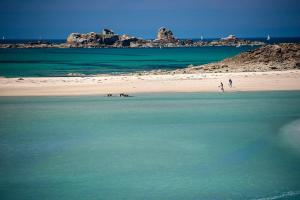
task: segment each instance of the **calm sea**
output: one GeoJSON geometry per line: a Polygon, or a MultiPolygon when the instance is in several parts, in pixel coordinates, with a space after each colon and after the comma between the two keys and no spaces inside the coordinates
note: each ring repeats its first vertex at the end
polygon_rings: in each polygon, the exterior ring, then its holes
{"type": "Polygon", "coordinates": [[[252,47],[243,47],[239,48],[231,47],[203,47],[199,48],[165,48],[161,49],[157,48],[145,49],[119,49],[115,48],[95,49],[0,49],[0,76],[11,77],[26,77],[49,76],[66,76],[70,73],[78,73],[86,75],[91,75],[108,73],[113,74],[161,69],[170,70],[172,69],[183,68],[191,64],[196,65],[206,64],[206,63],[218,61],[250,49],[252,47]]]}
{"type": "Polygon", "coordinates": [[[247,92],[243,93],[160,94],[140,95],[130,98],[92,96],[88,97],[0,97],[0,200],[34,200],[47,199],[80,200],[112,200],[121,199],[125,200],[154,199],[190,200],[201,199],[300,199],[300,141],[299,136],[300,120],[300,92],[247,92]]]}
{"type": "MultiPolygon", "coordinates": [[[[67,76],[68,74],[75,73],[84,75],[107,74],[115,74],[132,72],[156,70],[157,69],[170,70],[187,67],[189,65],[200,65],[209,63],[219,61],[225,58],[233,56],[245,51],[253,49],[258,47],[201,47],[197,48],[165,48],[161,49],[157,48],[145,49],[117,49],[113,48],[99,49],[0,49],[0,76],[11,77],[24,77],[67,76]]],[[[293,42],[300,42],[300,38],[272,38],[268,43],[293,42]]],[[[11,43],[30,42],[29,40],[5,40],[4,42],[11,43]]],[[[46,42],[60,43],[65,42],[62,40],[50,40],[46,42]]],[[[253,38],[249,40],[257,40],[266,42],[265,38],[253,38]]]]}

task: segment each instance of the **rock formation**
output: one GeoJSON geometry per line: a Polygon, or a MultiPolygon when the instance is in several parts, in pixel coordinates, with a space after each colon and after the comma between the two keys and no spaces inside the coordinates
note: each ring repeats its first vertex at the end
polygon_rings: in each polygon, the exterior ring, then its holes
{"type": "Polygon", "coordinates": [[[157,40],[159,41],[170,42],[174,42],[175,40],[175,38],[172,31],[164,27],[161,27],[158,31],[157,36],[157,40]]]}
{"type": "Polygon", "coordinates": [[[29,43],[11,44],[0,44],[0,48],[103,48],[107,47],[122,48],[126,47],[135,48],[153,48],[176,47],[191,47],[214,46],[231,46],[260,45],[264,45],[264,43],[262,42],[245,40],[236,38],[233,34],[228,37],[220,40],[210,41],[197,41],[182,39],[176,39],[173,34],[172,31],[164,27],[163,27],[158,30],[157,39],[153,40],[146,40],[134,37],[127,35],[121,35],[115,34],[112,30],[108,29],[104,29],[101,33],[97,33],[93,32],[83,34],[81,33],[71,33],[67,38],[66,43],[60,43],[60,44],[40,42],[29,43]]]}
{"type": "Polygon", "coordinates": [[[87,46],[101,47],[101,45],[111,45],[115,43],[115,42],[119,40],[119,36],[114,34],[113,30],[105,29],[102,32],[102,34],[98,34],[94,32],[84,34],[76,33],[72,33],[68,36],[67,41],[68,44],[74,45],[82,47],[87,46]]]}

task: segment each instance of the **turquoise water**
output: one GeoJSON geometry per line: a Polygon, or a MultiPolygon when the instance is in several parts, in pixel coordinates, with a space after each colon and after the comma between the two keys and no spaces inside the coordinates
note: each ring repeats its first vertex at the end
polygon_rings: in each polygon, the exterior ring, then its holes
{"type": "Polygon", "coordinates": [[[300,140],[299,136],[300,118],[300,92],[268,92],[248,93],[237,93],[165,94],[141,95],[130,98],[92,96],[88,97],[0,97],[0,200],[7,200],[21,199],[25,200],[56,199],[72,200],[115,199],[133,200],[138,199],[183,199],[187,200],[204,199],[300,199],[300,140]]]}
{"type": "Polygon", "coordinates": [[[86,75],[109,73],[124,73],[140,71],[146,71],[158,69],[173,70],[171,69],[183,68],[191,64],[198,65],[219,61],[227,57],[233,56],[247,50],[255,48],[256,47],[243,47],[239,48],[231,47],[203,47],[199,48],[166,48],[160,49],[156,48],[146,49],[116,49],[112,48],[100,49],[0,49],[0,76],[11,77],[25,77],[48,76],[65,76],[70,73],[78,73],[86,75]]]}

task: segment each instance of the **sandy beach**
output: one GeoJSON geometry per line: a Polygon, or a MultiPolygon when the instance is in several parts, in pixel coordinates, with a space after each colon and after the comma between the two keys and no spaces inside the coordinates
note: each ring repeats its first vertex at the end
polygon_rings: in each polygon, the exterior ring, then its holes
{"type": "Polygon", "coordinates": [[[265,91],[288,90],[300,90],[300,70],[290,70],[287,71],[253,72],[229,73],[208,73],[194,74],[140,75],[130,75],[89,77],[50,77],[28,78],[19,79],[17,78],[0,78],[0,96],[58,96],[81,95],[105,95],[109,93],[116,95],[120,93],[126,93],[130,94],[139,93],[181,92],[220,92],[219,84],[223,81],[225,92],[248,91],[265,91]],[[233,81],[233,86],[231,89],[227,84],[230,77],[233,81]]]}

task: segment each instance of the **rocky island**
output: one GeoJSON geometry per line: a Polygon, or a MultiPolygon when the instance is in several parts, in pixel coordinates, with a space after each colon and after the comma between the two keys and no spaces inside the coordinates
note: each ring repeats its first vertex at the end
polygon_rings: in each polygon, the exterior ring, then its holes
{"type": "Polygon", "coordinates": [[[126,34],[120,35],[115,33],[110,29],[103,29],[101,33],[92,32],[88,33],[71,33],[67,38],[65,43],[49,43],[41,41],[37,42],[26,43],[18,44],[0,44],[0,48],[153,48],[176,47],[190,47],[213,46],[243,46],[247,45],[256,46],[264,45],[264,42],[246,40],[237,38],[233,35],[223,38],[219,40],[209,41],[196,41],[188,39],[177,39],[174,35],[172,31],[164,27],[162,27],[158,30],[156,39],[152,40],[148,40],[132,36],[126,34]]]}

